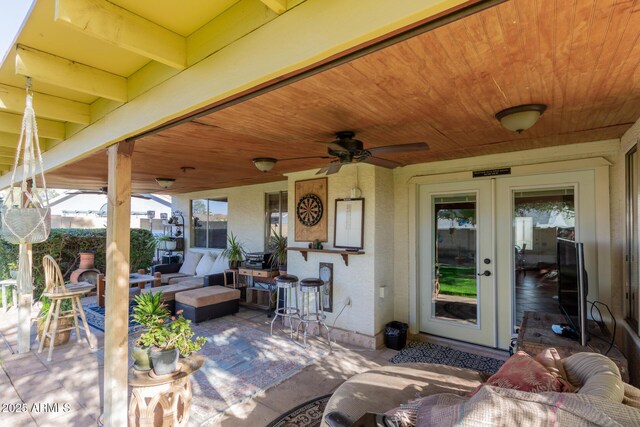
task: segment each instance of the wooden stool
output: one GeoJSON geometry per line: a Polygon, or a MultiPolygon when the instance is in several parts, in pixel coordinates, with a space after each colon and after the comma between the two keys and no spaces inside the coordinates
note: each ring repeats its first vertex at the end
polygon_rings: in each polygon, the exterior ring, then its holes
{"type": "Polygon", "coordinates": [[[63,278],[58,265],[54,259],[48,255],[43,256],[43,262],[46,284],[45,292],[42,294],[52,302],[47,316],[42,334],[39,338],[40,342],[38,352],[42,352],[44,345],[45,338],[49,336],[49,349],[47,361],[51,361],[54,347],[54,342],[56,334],[62,332],[75,329],[77,340],[80,341],[80,330],[77,317],[79,313],[81,317],[86,338],[90,348],[93,348],[90,338],[90,330],[79,298],[94,288],[92,284],[86,282],[82,282],[65,286],[63,278]],[[58,321],[63,318],[72,318],[72,326],[68,328],[58,329],[58,321]],[[64,300],[70,300],[71,304],[71,309],[61,311],[61,306],[64,300]]]}

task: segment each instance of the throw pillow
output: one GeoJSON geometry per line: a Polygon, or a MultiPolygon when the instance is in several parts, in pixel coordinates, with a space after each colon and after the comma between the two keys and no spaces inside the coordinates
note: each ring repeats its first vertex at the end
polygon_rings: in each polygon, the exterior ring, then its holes
{"type": "Polygon", "coordinates": [[[554,391],[559,392],[564,389],[563,384],[542,365],[526,353],[522,351],[518,351],[505,362],[498,372],[490,377],[485,384],[499,387],[519,390],[529,392],[539,392],[554,391]]]}
{"type": "Polygon", "coordinates": [[[200,260],[197,265],[195,271],[195,276],[203,276],[207,275],[212,268],[215,262],[215,260],[210,253],[205,253],[200,260]]]}
{"type": "Polygon", "coordinates": [[[188,251],[185,256],[183,263],[179,271],[179,273],[192,276],[195,275],[197,265],[201,258],[202,258],[203,254],[199,252],[188,251]]]}
{"type": "Polygon", "coordinates": [[[210,275],[213,274],[223,273],[225,270],[229,268],[229,263],[228,258],[225,257],[221,255],[216,258],[216,259],[211,269],[208,274],[210,275]]]}
{"type": "Polygon", "coordinates": [[[555,348],[547,348],[536,355],[534,359],[540,363],[563,384],[563,392],[575,392],[576,388],[569,382],[560,356],[555,348]]]}

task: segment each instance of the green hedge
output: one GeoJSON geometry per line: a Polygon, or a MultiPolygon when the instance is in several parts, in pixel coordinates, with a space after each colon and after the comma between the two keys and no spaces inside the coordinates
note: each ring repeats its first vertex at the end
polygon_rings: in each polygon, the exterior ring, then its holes
{"type": "MultiPolygon", "coordinates": [[[[58,263],[66,281],[69,277],[71,272],[79,267],[79,251],[92,251],[96,253],[94,266],[104,274],[106,258],[105,250],[106,240],[106,229],[52,229],[50,237],[47,241],[33,245],[34,281],[34,299],[38,298],[43,291],[44,285],[44,275],[42,267],[42,259],[44,255],[51,255],[58,263]]],[[[130,257],[131,271],[148,268],[152,263],[155,253],[152,242],[153,237],[150,231],[145,229],[130,229],[130,257]]],[[[17,264],[18,256],[18,245],[14,245],[0,239],[0,278],[9,278],[10,263],[17,264]]]]}

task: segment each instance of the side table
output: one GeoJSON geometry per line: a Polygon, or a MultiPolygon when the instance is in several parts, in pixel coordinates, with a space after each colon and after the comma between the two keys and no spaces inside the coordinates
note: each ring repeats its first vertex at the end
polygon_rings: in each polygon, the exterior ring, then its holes
{"type": "Polygon", "coordinates": [[[179,370],[172,374],[156,377],[152,377],[149,372],[137,371],[131,367],[129,375],[129,385],[132,389],[129,407],[129,426],[150,427],[180,427],[188,425],[192,394],[190,379],[191,374],[201,368],[204,362],[204,357],[199,355],[179,359],[179,370]]]}
{"type": "MultiPolygon", "coordinates": [[[[567,323],[563,315],[557,314],[525,311],[523,321],[520,328],[517,341],[518,350],[524,351],[533,357],[544,349],[553,346],[563,358],[579,352],[593,352],[603,354],[608,350],[609,344],[593,335],[585,348],[579,342],[556,334],[551,329],[552,325],[558,323],[567,323]]],[[[606,356],[610,358],[619,368],[623,381],[628,382],[629,376],[627,359],[617,348],[613,347],[606,356]]],[[[605,332],[601,331],[596,322],[588,321],[588,333],[605,336],[605,332]]]]}
{"type": "Polygon", "coordinates": [[[2,288],[2,305],[5,312],[8,310],[7,301],[7,296],[6,298],[8,288],[11,288],[12,294],[12,308],[17,306],[17,279],[6,279],[1,281],[0,280],[0,285],[2,288]]]}

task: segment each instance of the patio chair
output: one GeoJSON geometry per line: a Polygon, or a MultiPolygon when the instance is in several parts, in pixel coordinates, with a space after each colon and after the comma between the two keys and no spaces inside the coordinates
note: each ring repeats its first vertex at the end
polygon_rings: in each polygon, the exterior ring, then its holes
{"type": "Polygon", "coordinates": [[[56,334],[65,331],[75,329],[77,340],[80,341],[80,328],[78,324],[78,315],[80,315],[82,322],[82,327],[85,332],[85,336],[90,347],[93,348],[90,338],[90,332],[86,317],[79,298],[94,288],[92,284],[85,282],[74,284],[65,285],[61,271],[56,261],[49,255],[43,256],[43,264],[45,276],[46,288],[42,295],[46,297],[52,302],[47,316],[42,334],[39,338],[40,342],[38,353],[42,352],[44,346],[45,338],[49,336],[49,351],[47,360],[51,362],[54,344],[56,334]],[[72,318],[72,326],[68,328],[58,329],[59,319],[72,318]],[[63,301],[68,299],[71,303],[71,309],[61,311],[61,306],[63,301]]]}

